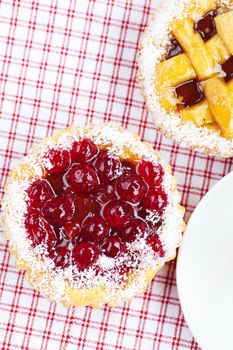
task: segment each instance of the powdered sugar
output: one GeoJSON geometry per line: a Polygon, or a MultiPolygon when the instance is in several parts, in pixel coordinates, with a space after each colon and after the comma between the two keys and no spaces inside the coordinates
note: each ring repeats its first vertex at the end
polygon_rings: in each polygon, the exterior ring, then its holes
{"type": "MultiPolygon", "coordinates": [[[[145,31],[140,44],[140,51],[138,79],[142,89],[142,92],[145,97],[148,108],[153,114],[156,127],[164,133],[168,137],[173,139],[180,144],[194,150],[204,152],[210,155],[217,155],[225,157],[229,157],[233,156],[233,140],[221,137],[219,132],[203,127],[196,127],[193,123],[182,121],[178,114],[172,112],[168,114],[161,106],[154,86],[156,79],[155,64],[160,62],[166,52],[170,37],[170,25],[174,18],[179,18],[185,15],[185,6],[194,2],[190,0],[173,0],[175,1],[164,0],[161,4],[145,31]]],[[[226,5],[231,8],[230,0],[220,0],[217,5],[226,5]]]]}
{"type": "MultiPolygon", "coordinates": [[[[59,132],[52,138],[45,139],[40,145],[32,149],[28,156],[22,159],[19,166],[15,172],[16,176],[11,177],[7,186],[2,206],[3,212],[3,222],[6,233],[6,237],[10,242],[10,246],[17,258],[17,263],[29,266],[31,271],[30,277],[35,287],[53,300],[66,300],[65,290],[67,283],[74,288],[92,288],[96,286],[106,286],[109,290],[105,303],[115,298],[122,299],[127,299],[129,295],[133,295],[143,290],[146,280],[145,273],[147,269],[155,270],[176,254],[176,248],[181,244],[183,223],[183,212],[179,207],[180,197],[175,188],[174,179],[166,162],[162,160],[149,144],[141,142],[138,136],[131,134],[124,129],[120,129],[111,125],[106,124],[98,127],[91,125],[84,129],[75,126],[64,131],[59,132]],[[97,262],[104,272],[102,275],[95,274],[94,267],[81,272],[74,265],[65,269],[55,268],[54,261],[45,256],[47,250],[41,245],[32,250],[24,228],[24,217],[27,208],[26,204],[27,196],[26,191],[32,181],[43,175],[44,157],[49,148],[58,148],[69,149],[74,140],[82,139],[84,135],[92,140],[101,147],[107,148],[111,154],[118,156],[123,159],[129,157],[128,153],[138,159],[148,159],[156,164],[160,163],[165,170],[163,185],[168,196],[168,205],[163,213],[164,225],[157,231],[164,245],[166,254],[164,258],[157,256],[143,238],[138,239],[134,242],[128,245],[131,257],[125,254],[115,259],[102,255],[97,262]],[[125,275],[117,273],[123,264],[136,271],[133,283],[123,288],[119,288],[119,284],[124,282],[125,275]],[[26,169],[30,166],[31,171],[24,173],[22,169],[26,169]]],[[[158,220],[154,216],[153,220],[158,220]]]]}

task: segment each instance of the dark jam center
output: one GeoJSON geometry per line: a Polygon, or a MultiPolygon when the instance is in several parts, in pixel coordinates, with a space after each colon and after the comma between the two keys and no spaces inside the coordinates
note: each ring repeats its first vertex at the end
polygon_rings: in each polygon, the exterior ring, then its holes
{"type": "Polygon", "coordinates": [[[224,78],[226,82],[230,81],[233,77],[233,56],[231,56],[224,64],[223,62],[222,69],[225,74],[224,78]]]}
{"type": "Polygon", "coordinates": [[[175,38],[172,38],[170,42],[168,53],[166,59],[168,59],[178,55],[182,53],[183,53],[183,49],[182,48],[178,42],[175,38]]]}
{"type": "Polygon", "coordinates": [[[149,223],[144,211],[153,212],[160,216],[167,204],[167,196],[161,186],[164,174],[162,167],[144,160],[136,164],[125,162],[121,162],[119,158],[102,151],[88,138],[73,144],[70,150],[51,150],[45,157],[45,167],[47,167],[47,175],[44,179],[35,181],[28,190],[28,213],[25,219],[25,225],[28,236],[31,240],[33,246],[44,244],[47,248],[49,256],[53,259],[56,266],[64,268],[74,263],[81,271],[95,264],[101,254],[114,258],[127,251],[127,243],[131,243],[138,237],[150,237],[148,241],[155,253],[164,256],[161,242],[155,232],[158,228],[157,224],[149,223]]]}
{"type": "Polygon", "coordinates": [[[204,42],[208,41],[211,38],[216,34],[216,29],[215,20],[214,20],[218,13],[217,10],[214,10],[209,12],[197,22],[196,23],[194,26],[194,30],[198,32],[201,36],[204,42]]]}
{"type": "Polygon", "coordinates": [[[175,89],[177,99],[181,102],[177,105],[178,109],[188,107],[190,107],[200,102],[204,99],[204,96],[201,85],[196,79],[195,79],[183,83],[178,86],[175,89]]]}

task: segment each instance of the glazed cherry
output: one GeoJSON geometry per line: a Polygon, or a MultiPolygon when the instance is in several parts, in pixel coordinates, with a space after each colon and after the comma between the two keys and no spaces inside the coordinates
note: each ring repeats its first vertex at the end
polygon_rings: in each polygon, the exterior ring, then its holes
{"type": "Polygon", "coordinates": [[[122,172],[122,168],[120,160],[110,155],[106,152],[101,152],[103,153],[100,153],[95,161],[95,167],[99,177],[102,182],[109,182],[117,178],[122,172]]]}
{"type": "Polygon", "coordinates": [[[65,234],[64,229],[62,226],[58,227],[55,226],[54,229],[56,234],[57,240],[57,241],[56,245],[59,246],[57,245],[67,246],[69,242],[65,234]]]}
{"type": "Polygon", "coordinates": [[[68,239],[75,242],[81,238],[81,227],[79,223],[75,223],[75,224],[72,222],[70,222],[64,226],[65,234],[68,239]]]}
{"type": "Polygon", "coordinates": [[[177,105],[177,109],[180,110],[186,107],[190,107],[200,102],[204,99],[204,95],[202,86],[200,82],[196,79],[192,79],[192,80],[187,81],[180,84],[180,85],[176,86],[175,91],[177,99],[180,101],[177,105]]]}
{"type": "Polygon", "coordinates": [[[137,203],[141,201],[147,191],[147,186],[143,180],[138,175],[129,173],[130,174],[122,174],[116,181],[116,190],[118,194],[123,200],[133,203],[137,203]]]}
{"type": "Polygon", "coordinates": [[[56,174],[60,172],[64,172],[70,165],[71,160],[70,157],[70,153],[68,150],[62,149],[52,149],[51,148],[45,157],[45,167],[49,174],[56,174]]]}
{"type": "Polygon", "coordinates": [[[66,247],[57,247],[50,255],[54,262],[56,267],[62,267],[64,268],[69,266],[71,261],[71,255],[70,250],[66,247]]]}
{"type": "Polygon", "coordinates": [[[166,206],[167,206],[168,202],[166,193],[160,188],[156,188],[154,189],[150,189],[142,201],[142,205],[147,209],[151,210],[155,210],[161,213],[166,206]]]}
{"type": "Polygon", "coordinates": [[[123,173],[131,173],[135,174],[135,165],[129,162],[125,161],[122,162],[122,167],[123,173]]]}
{"type": "Polygon", "coordinates": [[[218,11],[216,10],[212,10],[204,15],[204,17],[203,17],[196,22],[194,26],[194,30],[198,32],[201,36],[204,42],[208,41],[209,39],[213,37],[216,33],[215,17],[218,15],[218,11]]]}
{"type": "Polygon", "coordinates": [[[134,210],[132,206],[128,203],[118,199],[117,199],[109,201],[104,207],[103,214],[104,218],[111,227],[115,228],[119,228],[121,227],[132,219],[134,215],[134,210]]]}
{"type": "Polygon", "coordinates": [[[183,52],[183,50],[181,46],[179,44],[177,40],[173,37],[170,42],[168,54],[167,53],[166,59],[168,59],[178,55],[183,52]]]}
{"type": "Polygon", "coordinates": [[[68,171],[66,175],[66,179],[68,184],[76,191],[80,193],[85,193],[83,194],[89,193],[96,189],[99,183],[99,180],[95,170],[92,165],[86,164],[76,164],[71,167],[68,171]]]}
{"type": "Polygon", "coordinates": [[[158,235],[157,234],[155,235],[151,235],[147,237],[146,241],[148,245],[150,245],[155,253],[159,254],[160,257],[162,257],[166,254],[165,253],[162,246],[161,242],[158,235]]]}
{"type": "Polygon", "coordinates": [[[230,56],[230,58],[222,64],[222,68],[224,75],[225,82],[226,82],[230,81],[233,77],[233,56],[230,56]]]}
{"type": "Polygon", "coordinates": [[[157,214],[159,213],[143,208],[145,207],[140,207],[138,211],[138,216],[146,222],[150,229],[154,230],[154,231],[156,230],[162,225],[163,221],[160,215],[157,214]]]}
{"type": "Polygon", "coordinates": [[[48,181],[44,180],[37,180],[31,184],[27,191],[28,196],[31,207],[37,208],[41,208],[47,200],[54,198],[55,195],[53,190],[48,181]]]}
{"type": "Polygon", "coordinates": [[[143,160],[137,165],[136,170],[137,168],[137,173],[142,177],[149,186],[153,187],[157,186],[161,184],[163,180],[164,172],[162,167],[160,164],[156,165],[149,161],[143,160]]]}
{"type": "Polygon", "coordinates": [[[73,249],[73,258],[78,268],[82,271],[87,268],[94,264],[97,260],[99,256],[100,252],[96,245],[94,243],[88,242],[84,242],[77,244],[73,249]]]}
{"type": "Polygon", "coordinates": [[[95,243],[99,244],[105,240],[108,235],[110,230],[109,226],[101,216],[97,214],[89,214],[84,220],[81,228],[82,234],[85,238],[85,239],[89,241],[93,241],[95,243]]]}
{"type": "Polygon", "coordinates": [[[57,241],[56,234],[52,226],[44,219],[39,211],[35,211],[33,212],[29,212],[26,217],[25,220],[25,226],[28,236],[31,240],[34,246],[36,246],[44,243],[47,247],[49,249],[53,248],[56,245],[57,241]]]}
{"type": "Polygon", "coordinates": [[[98,148],[97,147],[90,139],[84,138],[83,140],[79,141],[75,141],[72,146],[71,152],[71,156],[72,160],[80,163],[85,162],[87,163],[88,162],[92,161],[95,156],[96,156],[98,152],[98,148]]]}
{"type": "Polygon", "coordinates": [[[148,232],[148,226],[145,221],[142,220],[138,218],[134,219],[129,223],[122,227],[118,232],[118,234],[123,242],[129,242],[129,243],[133,242],[136,238],[137,236],[142,237],[148,232]]]}
{"type": "Polygon", "coordinates": [[[120,273],[121,277],[122,275],[123,281],[125,277],[129,274],[130,270],[130,268],[128,266],[122,265],[118,268],[119,275],[120,273]]]}
{"type": "Polygon", "coordinates": [[[94,195],[97,201],[101,204],[106,204],[109,200],[118,198],[117,197],[117,195],[115,189],[114,183],[109,183],[111,184],[106,184],[100,189],[95,192],[94,195]]]}
{"type": "Polygon", "coordinates": [[[75,242],[79,241],[82,239],[81,232],[81,226],[83,221],[88,214],[93,213],[99,213],[101,208],[99,203],[95,201],[92,197],[89,196],[79,195],[75,193],[70,196],[70,197],[74,203],[75,203],[76,207],[75,213],[71,221],[65,224],[64,225],[64,229],[66,236],[67,237],[75,242]]]}
{"type": "Polygon", "coordinates": [[[45,217],[49,223],[58,225],[62,225],[68,222],[73,218],[75,211],[75,206],[71,198],[63,196],[59,196],[47,201],[42,210],[45,217]]]}
{"type": "Polygon", "coordinates": [[[63,173],[61,177],[60,174],[50,174],[46,179],[52,188],[54,192],[56,195],[60,195],[63,194],[64,191],[67,186],[64,180],[64,178],[63,173]]]}
{"type": "Polygon", "coordinates": [[[102,249],[104,253],[108,256],[113,258],[120,254],[123,254],[126,250],[126,245],[123,243],[121,241],[118,237],[111,237],[107,239],[102,246],[102,249]]]}

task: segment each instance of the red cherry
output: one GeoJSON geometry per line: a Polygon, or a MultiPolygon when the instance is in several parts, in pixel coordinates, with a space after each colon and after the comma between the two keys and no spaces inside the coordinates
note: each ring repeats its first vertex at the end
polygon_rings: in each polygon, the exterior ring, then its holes
{"type": "Polygon", "coordinates": [[[138,175],[134,174],[122,174],[116,181],[116,190],[118,194],[123,200],[128,201],[133,203],[137,203],[141,201],[147,190],[147,187],[145,183],[138,175]]]}
{"type": "Polygon", "coordinates": [[[56,234],[53,228],[41,215],[39,211],[35,211],[33,212],[29,212],[26,217],[25,220],[25,226],[27,233],[28,236],[31,240],[34,246],[36,246],[42,243],[44,243],[48,248],[49,249],[53,248],[56,244],[57,242],[56,234]]]}
{"type": "Polygon", "coordinates": [[[84,220],[82,224],[81,231],[82,229],[82,234],[88,241],[92,241],[96,243],[100,243],[104,241],[108,235],[110,230],[110,228],[103,218],[100,215],[96,214],[89,214],[84,220]]]}
{"type": "Polygon", "coordinates": [[[88,196],[80,195],[79,195],[75,193],[70,196],[73,201],[75,204],[76,208],[75,213],[70,223],[65,224],[64,227],[65,233],[68,238],[72,240],[74,237],[74,242],[76,242],[76,237],[75,239],[76,236],[78,241],[79,240],[83,238],[81,234],[81,225],[86,216],[91,213],[99,213],[101,208],[100,209],[100,204],[95,201],[89,194],[88,196]]]}
{"type": "Polygon", "coordinates": [[[104,218],[111,227],[115,228],[119,228],[121,227],[132,219],[134,214],[134,210],[132,206],[128,203],[118,199],[115,199],[110,201],[106,204],[104,208],[103,213],[104,218]]]}
{"type": "Polygon", "coordinates": [[[109,182],[115,179],[120,175],[122,174],[122,168],[121,163],[119,159],[110,155],[106,152],[101,152],[103,153],[100,153],[95,161],[95,167],[98,174],[102,182],[109,182]]]}
{"type": "Polygon", "coordinates": [[[157,235],[152,235],[148,236],[146,240],[147,244],[149,244],[152,248],[155,253],[159,254],[160,257],[162,257],[166,254],[165,253],[162,246],[161,242],[158,235],[156,234],[157,235]]]}
{"type": "Polygon", "coordinates": [[[142,205],[147,209],[151,210],[155,210],[159,212],[162,212],[165,207],[167,206],[168,202],[167,198],[167,194],[163,192],[163,190],[159,188],[155,189],[150,189],[142,201],[142,205]]]}
{"type": "Polygon", "coordinates": [[[106,184],[100,189],[94,193],[94,195],[97,201],[101,204],[106,204],[109,200],[116,199],[116,195],[114,183],[109,183],[111,184],[106,184]]]}
{"type": "Polygon", "coordinates": [[[78,192],[83,193],[89,193],[93,191],[98,185],[99,184],[99,180],[97,175],[92,165],[86,164],[76,164],[78,165],[73,165],[69,170],[66,175],[66,179],[68,183],[72,188],[78,192]]]}
{"type": "Polygon", "coordinates": [[[63,246],[55,248],[55,249],[50,255],[50,256],[53,260],[57,268],[58,267],[62,267],[64,268],[69,266],[71,262],[71,255],[70,250],[66,247],[61,247],[63,246]]]}
{"type": "Polygon", "coordinates": [[[135,174],[135,165],[129,162],[125,161],[123,161],[122,164],[122,168],[124,173],[130,173],[135,174]]]}
{"type": "Polygon", "coordinates": [[[130,270],[131,269],[127,266],[123,265],[121,265],[118,269],[119,274],[121,275],[123,279],[129,274],[130,270]]]}
{"type": "Polygon", "coordinates": [[[121,241],[118,237],[111,237],[107,239],[102,246],[102,249],[106,255],[113,258],[120,254],[124,253],[126,250],[126,245],[123,243],[121,241]]]}
{"type": "Polygon", "coordinates": [[[36,180],[36,181],[32,183],[30,187],[28,188],[27,193],[29,198],[30,206],[36,208],[41,208],[47,200],[54,198],[55,195],[53,190],[49,183],[45,180],[36,180]]]}
{"type": "Polygon", "coordinates": [[[71,160],[70,157],[70,153],[68,150],[62,149],[51,149],[47,154],[45,157],[45,167],[47,170],[49,174],[59,173],[60,172],[64,172],[70,165],[71,160]]]}
{"type": "Polygon", "coordinates": [[[138,174],[145,180],[148,185],[154,187],[159,185],[162,183],[164,174],[164,171],[161,165],[160,164],[156,165],[149,161],[143,160],[137,165],[136,169],[138,174]]]}
{"type": "Polygon", "coordinates": [[[140,205],[138,209],[138,216],[145,221],[149,220],[148,219],[148,217],[150,213],[149,211],[140,205]]]}
{"type": "Polygon", "coordinates": [[[67,245],[67,243],[68,241],[64,231],[64,228],[62,227],[53,227],[55,231],[57,239],[57,241],[56,245],[58,246],[63,245],[61,246],[67,245]]]}
{"type": "Polygon", "coordinates": [[[97,260],[100,254],[99,250],[94,243],[87,242],[83,242],[78,244],[73,248],[73,256],[75,263],[76,263],[78,268],[82,271],[87,268],[94,264],[97,260]]]}
{"type": "Polygon", "coordinates": [[[95,156],[96,156],[98,152],[98,147],[89,139],[85,138],[82,140],[77,142],[77,141],[74,142],[72,146],[71,152],[71,156],[72,160],[80,163],[84,162],[88,162],[92,161],[95,156]]]}
{"type": "Polygon", "coordinates": [[[75,223],[75,224],[72,222],[68,222],[70,223],[66,224],[64,228],[65,232],[67,238],[73,241],[74,239],[76,242],[76,239],[81,237],[81,228],[79,223],[75,223]]]}
{"type": "Polygon", "coordinates": [[[151,211],[144,208],[144,207],[140,207],[142,208],[139,208],[138,213],[137,213],[139,217],[145,221],[147,221],[146,222],[150,228],[156,230],[161,226],[163,222],[162,218],[155,213],[153,212],[152,214],[156,214],[151,216],[151,212],[151,211]]]}
{"type": "Polygon", "coordinates": [[[48,222],[52,224],[56,224],[60,225],[64,224],[68,222],[73,218],[75,211],[75,206],[72,200],[68,197],[63,196],[59,196],[46,202],[46,203],[43,208],[43,213],[48,222]]]}
{"type": "Polygon", "coordinates": [[[148,230],[148,226],[145,221],[142,220],[138,218],[134,219],[129,223],[121,228],[118,232],[118,234],[123,242],[133,242],[136,238],[137,236],[141,237],[145,235],[145,234],[148,230]]]}
{"type": "Polygon", "coordinates": [[[56,195],[60,195],[66,190],[67,186],[65,182],[64,181],[64,176],[65,175],[61,174],[63,176],[59,176],[59,174],[52,174],[47,177],[46,178],[46,179],[52,188],[56,195]]]}

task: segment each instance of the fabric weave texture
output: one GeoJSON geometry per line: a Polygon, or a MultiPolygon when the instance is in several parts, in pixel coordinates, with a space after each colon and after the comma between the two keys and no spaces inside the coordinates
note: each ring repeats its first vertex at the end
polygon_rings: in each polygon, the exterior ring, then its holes
{"type": "MultiPolygon", "coordinates": [[[[139,134],[142,139],[151,143],[171,165],[183,195],[182,203],[186,208],[186,220],[209,188],[232,169],[232,159],[211,158],[201,154],[195,154],[162,137],[155,129],[151,115],[147,111],[136,80],[138,47],[139,39],[157,3],[151,0],[2,0],[0,11],[1,42],[0,47],[0,180],[1,197],[10,171],[22,156],[26,154],[32,145],[39,142],[41,138],[52,134],[55,130],[76,123],[83,125],[89,122],[99,123],[111,121],[139,134]]],[[[58,304],[51,303],[36,292],[24,278],[24,274],[15,268],[14,260],[7,251],[7,244],[0,234],[0,350],[66,350],[87,349],[108,350],[112,349],[133,350],[170,350],[199,349],[185,322],[178,299],[175,274],[175,262],[169,263],[160,271],[143,296],[134,298],[130,303],[122,304],[115,308],[104,307],[101,311],[90,308],[65,308],[58,304]]]]}

